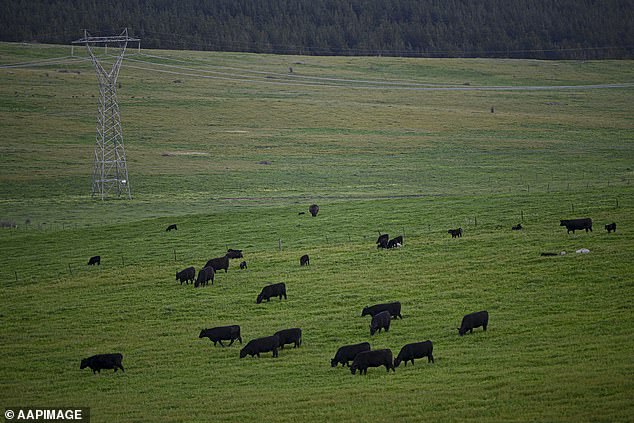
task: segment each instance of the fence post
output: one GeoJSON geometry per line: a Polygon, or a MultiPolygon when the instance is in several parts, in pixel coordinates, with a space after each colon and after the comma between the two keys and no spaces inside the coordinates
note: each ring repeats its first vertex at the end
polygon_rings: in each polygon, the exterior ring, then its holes
{"type": "Polygon", "coordinates": [[[72,264],[68,263],[69,272],[71,276],[73,275],[71,265],[72,264]]]}
{"type": "Polygon", "coordinates": [[[278,245],[279,251],[282,251],[282,241],[280,238],[278,241],[278,245]]]}
{"type": "Polygon", "coordinates": [[[524,222],[524,214],[522,209],[521,212],[521,222],[524,222]]]}
{"type": "Polygon", "coordinates": [[[18,276],[17,271],[14,271],[15,275],[16,282],[18,282],[18,276]]]}
{"type": "Polygon", "coordinates": [[[174,251],[174,259],[176,263],[177,260],[176,251],[174,247],[173,253],[174,251]]]}

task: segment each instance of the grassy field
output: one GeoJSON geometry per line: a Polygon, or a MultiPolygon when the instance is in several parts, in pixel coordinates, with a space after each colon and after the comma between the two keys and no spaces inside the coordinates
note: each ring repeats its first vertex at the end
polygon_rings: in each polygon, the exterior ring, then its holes
{"type": "Polygon", "coordinates": [[[0,65],[30,63],[0,69],[0,220],[17,223],[17,228],[0,228],[0,406],[90,406],[92,422],[295,421],[560,421],[625,422],[634,420],[634,232],[634,68],[629,61],[573,62],[275,56],[245,54],[130,50],[119,78],[119,99],[133,199],[100,201],[90,198],[98,87],[93,69],[83,52],[72,58],[69,47],[0,44],[0,65]],[[388,374],[380,367],[362,377],[328,364],[339,346],[364,341],[397,353],[404,344],[428,339],[434,342],[435,365],[422,360],[388,374]],[[305,341],[299,349],[285,348],[278,357],[239,358],[240,344],[223,349],[197,337],[201,328],[239,323],[245,341],[289,327],[302,327],[305,341]],[[243,248],[249,270],[239,271],[237,261],[210,286],[199,290],[174,282],[174,272],[224,254],[227,248],[243,248]],[[404,319],[393,321],[390,332],[369,337],[368,318],[359,317],[365,305],[400,300],[404,319]],[[103,352],[123,352],[126,372],[96,374],[79,368],[80,359],[103,352]],[[464,313],[488,309],[490,329],[459,338],[456,330],[464,313]],[[288,299],[257,305],[254,300],[264,285],[282,281],[287,285],[288,299]],[[567,235],[558,220],[586,216],[594,220],[594,232],[567,235]],[[405,236],[405,247],[384,252],[373,246],[379,231],[405,236]],[[298,215],[312,203],[320,204],[320,216],[298,215]],[[464,238],[451,239],[446,229],[462,226],[464,238]],[[90,255],[101,254],[102,266],[85,266],[90,255]],[[301,254],[310,254],[311,266],[299,267],[301,254]],[[617,233],[607,234],[602,225],[617,222],[617,233]],[[569,253],[558,257],[539,257],[543,251],[569,253]],[[178,223],[178,231],[164,232],[170,223],[178,223]],[[604,84],[620,85],[609,88],[587,88],[604,84]],[[521,221],[524,231],[509,230],[521,221]]]}

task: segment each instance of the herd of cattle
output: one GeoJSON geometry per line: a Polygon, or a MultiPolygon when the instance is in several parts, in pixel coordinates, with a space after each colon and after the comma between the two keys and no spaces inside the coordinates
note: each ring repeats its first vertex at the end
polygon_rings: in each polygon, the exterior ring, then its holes
{"type": "MultiPolygon", "coordinates": [[[[388,372],[409,361],[413,364],[415,359],[427,358],[429,363],[433,363],[433,344],[431,340],[407,344],[403,346],[395,360],[390,349],[371,350],[369,342],[340,346],[331,360],[331,367],[349,366],[352,373],[366,374],[368,368],[384,366],[388,372]]],[[[302,342],[302,328],[288,328],[270,335],[250,340],[240,351],[240,359],[248,355],[260,357],[261,353],[271,352],[274,357],[278,357],[278,349],[283,349],[286,344],[294,344],[294,348],[298,348],[302,342]]],[[[224,256],[211,259],[200,269],[197,276],[193,265],[176,273],[176,281],[191,283],[196,287],[206,286],[210,280],[213,286],[215,273],[221,270],[228,271],[230,259],[243,258],[242,250],[229,249],[224,256]]],[[[402,319],[400,301],[364,307],[360,316],[371,316],[370,328],[370,337],[382,331],[389,331],[392,319],[402,319]]],[[[208,338],[215,346],[219,343],[224,348],[223,341],[229,341],[229,347],[237,340],[242,344],[241,330],[238,324],[204,329],[200,333],[198,338],[208,338]]],[[[119,353],[94,355],[81,361],[80,369],[88,367],[95,373],[103,369],[125,370],[122,365],[123,356],[119,353]]],[[[464,315],[458,333],[461,337],[468,332],[473,334],[473,329],[481,327],[487,331],[489,316],[487,310],[464,315]]],[[[286,286],[283,282],[264,286],[256,299],[257,305],[274,297],[287,299],[286,286]]],[[[592,231],[592,218],[561,220],[559,226],[565,226],[568,232],[578,230],[592,231]]],[[[377,248],[390,249],[403,246],[403,235],[390,239],[388,234],[381,234],[376,242],[377,248]]],[[[462,237],[462,228],[447,230],[453,238],[462,237]]],[[[90,257],[88,265],[100,265],[100,256],[90,257]]],[[[300,266],[309,265],[309,255],[303,255],[300,259],[300,266]]],[[[609,234],[616,230],[616,223],[604,225],[609,234]]],[[[318,206],[312,205],[309,210],[314,217],[319,210],[318,206]]],[[[243,260],[240,264],[240,269],[247,269],[247,263],[243,260]]],[[[176,230],[176,224],[168,226],[167,231],[176,230]]],[[[512,230],[522,230],[522,225],[518,224],[512,230]]]]}

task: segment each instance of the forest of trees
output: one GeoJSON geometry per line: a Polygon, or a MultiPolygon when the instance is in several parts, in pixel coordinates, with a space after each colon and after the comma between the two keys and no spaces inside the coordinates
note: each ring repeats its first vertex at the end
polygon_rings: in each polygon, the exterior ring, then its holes
{"type": "Polygon", "coordinates": [[[0,2],[0,40],[7,41],[67,44],[83,36],[83,29],[87,29],[91,35],[115,35],[127,26],[130,35],[142,38],[142,48],[260,52],[282,54],[328,55],[374,55],[436,57],[496,57],[562,59],[632,58],[634,51],[634,0],[177,0],[13,0],[0,2]]]}

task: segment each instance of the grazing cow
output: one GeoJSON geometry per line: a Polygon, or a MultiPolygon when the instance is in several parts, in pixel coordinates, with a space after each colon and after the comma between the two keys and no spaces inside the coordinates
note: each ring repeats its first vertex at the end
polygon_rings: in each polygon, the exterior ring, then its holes
{"type": "Polygon", "coordinates": [[[377,246],[379,246],[385,242],[388,242],[389,240],[389,234],[380,234],[376,242],[377,246]]]}
{"type": "Polygon", "coordinates": [[[317,204],[313,204],[309,207],[309,211],[313,217],[316,217],[319,211],[319,207],[317,204]]]}
{"type": "Polygon", "coordinates": [[[92,370],[94,375],[97,371],[98,372],[103,369],[114,369],[114,372],[117,372],[117,369],[122,369],[120,370],[125,371],[122,365],[123,354],[118,353],[114,353],[112,354],[100,354],[89,357],[81,360],[80,369],[88,367],[92,370]]]}
{"type": "Polygon", "coordinates": [[[246,261],[242,261],[240,264],[240,269],[242,270],[247,269],[247,263],[246,261]]]}
{"type": "Polygon", "coordinates": [[[449,229],[447,232],[452,235],[452,238],[461,237],[463,232],[463,231],[461,227],[457,229],[449,229]]]}
{"type": "Polygon", "coordinates": [[[166,229],[166,231],[177,230],[177,225],[175,224],[170,224],[166,229]]]}
{"type": "Polygon", "coordinates": [[[308,255],[304,255],[300,257],[300,266],[310,265],[309,264],[309,257],[308,255]]]}
{"type": "Polygon", "coordinates": [[[581,230],[585,229],[585,232],[592,231],[592,218],[580,218],[582,219],[560,220],[560,226],[565,226],[568,234],[571,230],[575,234],[575,230],[581,230]]]}
{"type": "Polygon", "coordinates": [[[274,358],[278,357],[279,339],[276,335],[254,339],[248,342],[247,345],[242,348],[240,352],[240,358],[244,358],[247,354],[253,356],[260,358],[260,353],[272,351],[274,358]]]}
{"type": "Polygon", "coordinates": [[[463,317],[460,329],[458,327],[459,335],[462,336],[467,332],[473,333],[474,328],[482,327],[485,332],[487,329],[489,316],[487,311],[480,311],[474,313],[468,314],[463,317]]]}
{"type": "Polygon", "coordinates": [[[229,347],[233,344],[236,339],[242,344],[242,339],[240,333],[240,326],[236,325],[229,325],[231,326],[214,327],[216,328],[204,329],[199,333],[199,339],[206,337],[215,344],[214,345],[215,347],[218,342],[222,348],[224,347],[223,340],[230,340],[229,347]]]}
{"type": "Polygon", "coordinates": [[[399,247],[403,245],[403,236],[399,236],[390,240],[389,241],[387,247],[389,249],[395,248],[399,247]]]}
{"type": "Polygon", "coordinates": [[[367,374],[367,369],[370,367],[376,367],[385,366],[388,373],[391,368],[394,373],[395,369],[393,362],[393,355],[391,349],[381,349],[379,350],[373,350],[361,352],[357,354],[350,368],[351,372],[354,375],[358,369],[360,374],[367,374]]]}
{"type": "Polygon", "coordinates": [[[259,304],[263,301],[262,300],[270,301],[270,298],[278,296],[281,301],[283,295],[284,299],[287,299],[285,283],[278,283],[265,286],[260,293],[257,298],[256,303],[259,304]]]}
{"type": "Polygon", "coordinates": [[[612,224],[607,224],[606,223],[605,228],[610,234],[613,230],[615,233],[616,229],[616,223],[610,223],[612,224]]]}
{"type": "Polygon", "coordinates": [[[88,263],[86,264],[89,265],[100,265],[100,256],[94,256],[90,258],[88,263]]]}
{"type": "Polygon", "coordinates": [[[516,224],[518,225],[512,226],[512,230],[522,230],[523,228],[521,224],[521,223],[516,224]]]}
{"type": "Polygon", "coordinates": [[[392,317],[396,318],[398,317],[402,319],[401,310],[401,306],[400,302],[394,302],[390,303],[377,304],[372,306],[367,306],[363,308],[361,316],[369,315],[374,316],[379,313],[384,311],[388,311],[392,317]]]}
{"type": "Polygon", "coordinates": [[[381,329],[384,329],[386,332],[389,331],[391,319],[390,311],[383,311],[373,316],[370,325],[370,335],[372,336],[378,331],[380,334],[381,329]]]}
{"type": "Polygon", "coordinates": [[[426,357],[428,358],[428,362],[434,363],[433,353],[433,346],[432,341],[428,340],[427,341],[415,343],[411,343],[406,345],[402,348],[394,362],[394,366],[399,367],[400,363],[404,361],[405,367],[410,359],[413,366],[414,362],[414,359],[418,359],[426,357]]]}
{"type": "Polygon", "coordinates": [[[226,256],[211,259],[206,263],[204,267],[211,267],[217,272],[222,269],[224,269],[226,274],[229,266],[229,259],[228,255],[224,255],[226,256]]]}
{"type": "Polygon", "coordinates": [[[331,361],[331,367],[336,367],[340,362],[344,367],[349,366],[349,362],[354,360],[357,354],[366,351],[370,351],[370,344],[367,342],[363,342],[363,343],[348,345],[340,347],[337,351],[334,358],[331,361]]]}
{"type": "Polygon", "coordinates": [[[194,284],[195,289],[196,287],[208,285],[208,281],[211,280],[213,286],[215,272],[213,268],[211,267],[205,267],[199,271],[198,276],[194,284]]]}
{"type": "Polygon", "coordinates": [[[381,239],[380,243],[377,244],[377,248],[387,249],[389,245],[389,240],[386,238],[382,239],[381,239]]]}
{"type": "Polygon", "coordinates": [[[557,256],[561,255],[559,253],[549,252],[542,252],[541,251],[540,256],[557,256]]]}
{"type": "Polygon", "coordinates": [[[228,249],[226,256],[227,257],[230,259],[232,259],[243,258],[242,250],[240,250],[228,249]]]}
{"type": "Polygon", "coordinates": [[[188,285],[190,281],[194,283],[196,274],[195,269],[193,266],[191,266],[179,272],[176,272],[176,280],[180,282],[181,286],[183,282],[186,282],[188,285]]]}
{"type": "Polygon", "coordinates": [[[279,338],[279,345],[282,350],[285,344],[289,344],[293,343],[295,348],[299,347],[302,342],[302,330],[299,328],[293,328],[289,329],[285,329],[279,331],[273,334],[279,338]]]}

